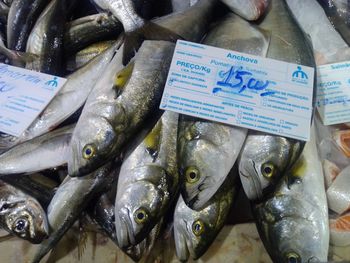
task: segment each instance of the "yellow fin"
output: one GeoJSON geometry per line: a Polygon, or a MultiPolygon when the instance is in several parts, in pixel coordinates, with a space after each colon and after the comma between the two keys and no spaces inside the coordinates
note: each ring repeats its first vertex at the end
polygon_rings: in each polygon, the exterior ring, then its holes
{"type": "Polygon", "coordinates": [[[133,71],[134,66],[134,62],[130,62],[129,64],[117,73],[115,77],[113,89],[114,87],[118,92],[119,93],[126,85],[130,79],[133,71]]]}
{"type": "Polygon", "coordinates": [[[151,131],[146,137],[144,140],[144,143],[146,146],[147,151],[153,156],[157,154],[158,154],[160,144],[161,136],[162,122],[160,121],[158,121],[154,128],[151,131]]]}

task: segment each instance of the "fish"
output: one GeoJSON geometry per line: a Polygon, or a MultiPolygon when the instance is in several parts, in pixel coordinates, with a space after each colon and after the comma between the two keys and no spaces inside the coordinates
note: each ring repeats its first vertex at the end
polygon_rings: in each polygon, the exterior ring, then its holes
{"type": "Polygon", "coordinates": [[[345,246],[349,246],[350,244],[350,213],[346,213],[346,214],[333,218],[329,218],[330,238],[330,243],[335,246],[341,246],[339,247],[345,246]]]}
{"type": "Polygon", "coordinates": [[[132,152],[127,153],[122,165],[118,180],[117,192],[115,202],[115,225],[117,236],[118,246],[123,249],[139,243],[146,238],[154,227],[165,214],[177,194],[178,190],[177,143],[178,114],[168,111],[166,111],[150,132],[138,146],[132,152]]]}
{"type": "Polygon", "coordinates": [[[334,181],[341,171],[339,167],[334,163],[326,159],[322,161],[323,167],[323,168],[325,179],[325,183],[326,189],[328,189],[334,181]]]}
{"type": "Polygon", "coordinates": [[[277,185],[273,192],[266,196],[264,200],[260,202],[252,202],[252,209],[258,231],[265,247],[273,262],[287,263],[294,262],[327,262],[329,243],[329,232],[328,211],[321,160],[319,159],[317,151],[314,126],[312,126],[311,137],[305,146],[302,154],[292,168],[287,170],[277,185]]]}
{"type": "MultiPolygon", "coordinates": [[[[175,44],[165,41],[145,41],[136,55],[135,60],[124,69],[121,62],[122,52],[117,53],[106,71],[90,93],[72,137],[71,146],[73,154],[68,164],[68,173],[72,176],[82,176],[91,172],[111,158],[121,152],[124,146],[145,122],[148,117],[157,112],[175,44]]],[[[199,40],[203,35],[206,29],[210,15],[216,3],[210,0],[202,0],[192,7],[183,12],[154,21],[165,27],[173,28],[175,32],[186,35],[193,41],[199,40]]]]}
{"type": "Polygon", "coordinates": [[[348,166],[342,170],[337,176],[333,182],[327,190],[327,196],[329,209],[333,210],[334,211],[339,214],[342,214],[350,210],[350,194],[349,190],[350,184],[350,166],[348,166]]]}
{"type": "Polygon", "coordinates": [[[11,234],[35,244],[41,243],[45,239],[48,237],[49,231],[47,218],[44,210],[38,201],[29,195],[14,187],[0,180],[0,226],[11,234]]]}
{"type": "Polygon", "coordinates": [[[67,71],[72,72],[73,72],[79,69],[84,66],[93,59],[99,55],[112,46],[115,42],[116,41],[110,40],[105,40],[107,41],[103,41],[92,44],[73,55],[68,58],[66,67],[67,71]]]}
{"type": "Polygon", "coordinates": [[[136,12],[134,4],[132,0],[94,0],[97,6],[112,13],[123,25],[124,31],[124,35],[123,58],[123,65],[126,65],[134,55],[140,47],[144,39],[151,40],[160,40],[176,42],[177,39],[181,39],[182,37],[168,29],[160,26],[144,19],[136,12]]]}
{"type": "Polygon", "coordinates": [[[29,35],[36,21],[41,13],[51,0],[14,0],[11,5],[8,16],[7,25],[7,45],[9,49],[23,52],[26,50],[26,46],[29,35]]]}
{"type": "Polygon", "coordinates": [[[75,0],[71,1],[63,0],[52,0],[46,7],[37,20],[27,40],[26,52],[32,54],[39,56],[39,57],[36,61],[26,64],[26,68],[37,71],[54,75],[63,76],[63,44],[65,27],[65,23],[68,15],[74,6],[79,1],[75,0]]]}
{"type": "MultiPolygon", "coordinates": [[[[195,210],[202,209],[219,188],[236,161],[245,140],[247,133],[247,129],[187,116],[180,117],[178,144],[179,144],[179,164],[182,188],[182,196],[186,204],[191,208],[195,210]]],[[[229,14],[219,21],[208,33],[203,41],[204,44],[238,51],[256,55],[265,56],[267,52],[269,41],[269,37],[268,33],[257,28],[238,16],[233,14],[229,14]],[[233,29],[236,33],[231,33],[233,29]]]]}
{"type": "Polygon", "coordinates": [[[44,240],[37,249],[31,262],[35,263],[40,261],[58,242],[79,217],[81,213],[88,205],[93,198],[98,198],[103,192],[107,191],[114,182],[116,178],[116,167],[110,162],[100,168],[93,173],[83,178],[72,178],[67,176],[64,182],[59,186],[48,207],[47,212],[47,216],[50,233],[48,239],[44,240]]]}
{"type": "Polygon", "coordinates": [[[230,10],[243,18],[249,21],[253,21],[257,20],[264,15],[269,5],[269,3],[274,0],[221,0],[222,2],[230,8],[230,10]]]}
{"type": "Polygon", "coordinates": [[[9,10],[10,9],[9,6],[2,2],[0,2],[0,22],[4,24],[6,24],[7,23],[9,10]]]}
{"type": "Polygon", "coordinates": [[[190,257],[194,260],[198,259],[205,253],[217,236],[224,225],[226,221],[234,200],[235,195],[237,191],[238,172],[236,167],[234,167],[226,178],[224,183],[206,205],[204,208],[198,211],[190,209],[185,203],[181,196],[179,198],[175,208],[174,217],[174,225],[173,229],[174,233],[175,245],[177,258],[181,261],[187,261],[190,257]]]}
{"type": "Polygon", "coordinates": [[[330,21],[328,19],[323,9],[317,1],[302,1],[286,0],[291,11],[306,34],[307,33],[310,37],[313,45],[315,56],[315,60],[317,65],[329,64],[350,59],[350,50],[348,45],[334,28],[330,21]]]}
{"type": "Polygon", "coordinates": [[[100,13],[80,18],[72,21],[67,24],[65,33],[64,42],[65,55],[69,56],[74,54],[94,43],[105,40],[117,39],[118,35],[122,32],[122,27],[121,23],[112,16],[108,14],[104,13],[100,13]]]}
{"type": "MultiPolygon", "coordinates": [[[[117,245],[118,245],[115,226],[115,209],[114,202],[111,202],[107,194],[105,193],[100,197],[92,207],[92,210],[89,210],[89,214],[97,223],[102,229],[105,234],[117,245]]],[[[150,233],[146,238],[136,245],[125,248],[123,250],[133,261],[137,262],[141,260],[141,258],[146,257],[151,251],[160,232],[162,224],[162,218],[159,223],[152,229],[150,233]]]]}
{"type": "MultiPolygon", "coordinates": [[[[271,191],[287,169],[291,167],[299,157],[306,142],[299,140],[293,140],[282,136],[266,134],[261,132],[249,131],[244,145],[239,158],[239,171],[244,191],[250,200],[258,200],[263,198],[265,194],[271,191]]],[[[311,44],[308,38],[300,28],[291,14],[285,1],[283,0],[273,0],[270,4],[270,9],[266,16],[259,24],[259,27],[271,33],[270,43],[266,57],[268,58],[311,67],[315,68],[315,63],[311,44]]],[[[314,88],[313,104],[312,113],[314,110],[316,88],[314,88]]]]}
{"type": "Polygon", "coordinates": [[[336,30],[340,33],[342,37],[348,44],[349,46],[350,42],[350,13],[349,15],[350,7],[348,1],[344,0],[317,0],[324,10],[330,21],[336,30]]]}
{"type": "Polygon", "coordinates": [[[18,174],[25,173],[32,173],[51,168],[54,168],[66,164],[70,154],[70,140],[73,132],[74,124],[51,132],[15,146],[0,155],[0,175],[18,174]]]}

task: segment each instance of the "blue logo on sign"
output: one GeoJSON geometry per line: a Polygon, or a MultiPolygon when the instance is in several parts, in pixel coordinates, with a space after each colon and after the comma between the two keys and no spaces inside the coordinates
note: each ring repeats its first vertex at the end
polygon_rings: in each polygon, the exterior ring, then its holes
{"type": "Polygon", "coordinates": [[[57,77],[55,77],[51,80],[46,82],[45,85],[53,87],[57,87],[58,85],[57,77]]]}
{"type": "Polygon", "coordinates": [[[308,78],[307,74],[303,71],[302,70],[301,66],[298,66],[296,71],[294,72],[292,76],[294,77],[292,78],[295,78],[308,79],[308,78]]]}

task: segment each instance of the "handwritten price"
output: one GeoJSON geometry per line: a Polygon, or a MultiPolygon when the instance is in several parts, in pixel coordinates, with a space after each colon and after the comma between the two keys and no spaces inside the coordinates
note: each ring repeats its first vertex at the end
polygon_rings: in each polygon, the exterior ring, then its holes
{"type": "MultiPolygon", "coordinates": [[[[265,96],[272,95],[276,92],[269,90],[267,90],[271,84],[275,84],[275,82],[269,81],[264,81],[258,80],[250,76],[254,75],[251,72],[242,70],[243,68],[239,66],[236,70],[233,65],[228,71],[223,71],[219,72],[219,77],[223,79],[215,84],[219,85],[218,86],[231,88],[235,89],[239,89],[238,93],[241,93],[247,89],[249,90],[264,91],[259,95],[263,97],[265,96]]],[[[217,93],[223,89],[217,87],[213,89],[213,93],[217,93]]]]}

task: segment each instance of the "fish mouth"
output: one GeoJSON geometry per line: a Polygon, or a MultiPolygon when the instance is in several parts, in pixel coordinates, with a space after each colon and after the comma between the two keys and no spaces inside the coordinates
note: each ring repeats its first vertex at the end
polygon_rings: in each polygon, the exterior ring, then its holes
{"type": "Polygon", "coordinates": [[[131,221],[130,214],[130,210],[127,208],[123,208],[116,212],[115,222],[117,238],[118,246],[123,249],[126,249],[134,245],[136,245],[135,237],[134,236],[134,232],[131,221]]]}
{"type": "MultiPolygon", "coordinates": [[[[180,261],[185,262],[189,259],[190,252],[188,246],[187,242],[187,238],[186,231],[180,226],[182,225],[174,225],[174,233],[175,245],[177,257],[180,261]]],[[[183,218],[182,220],[187,228],[187,223],[183,218]]]]}
{"type": "Polygon", "coordinates": [[[250,162],[248,161],[243,164],[243,166],[247,167],[247,166],[252,168],[248,169],[239,169],[240,178],[241,180],[244,191],[248,198],[250,200],[254,201],[262,198],[263,197],[263,193],[261,185],[258,178],[258,173],[256,169],[255,162],[251,159],[250,162]]]}

